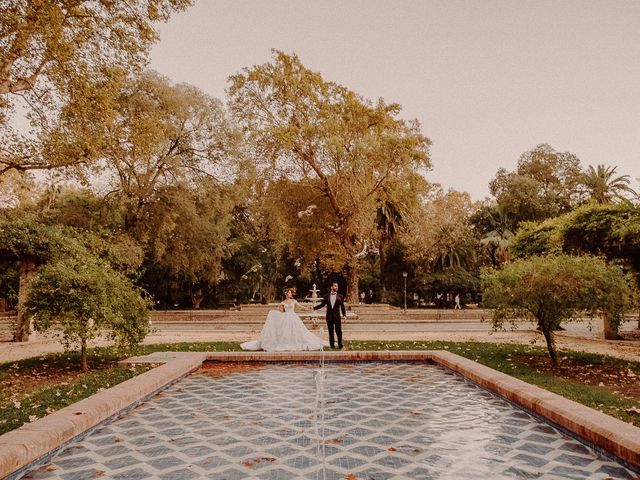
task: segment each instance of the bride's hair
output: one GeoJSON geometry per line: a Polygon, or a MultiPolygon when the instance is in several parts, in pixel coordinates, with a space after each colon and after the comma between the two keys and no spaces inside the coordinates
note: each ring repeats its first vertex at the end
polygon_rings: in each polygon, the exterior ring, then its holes
{"type": "Polygon", "coordinates": [[[296,288],[294,287],[288,287],[290,288],[286,288],[283,293],[285,298],[286,298],[287,293],[290,292],[292,293],[292,296],[295,296],[296,292],[296,288]]]}

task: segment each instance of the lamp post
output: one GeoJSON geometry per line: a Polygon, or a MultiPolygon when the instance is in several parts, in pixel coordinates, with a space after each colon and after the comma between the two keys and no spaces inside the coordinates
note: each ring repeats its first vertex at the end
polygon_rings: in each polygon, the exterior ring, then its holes
{"type": "Polygon", "coordinates": [[[407,272],[403,272],[402,274],[404,282],[404,312],[406,315],[407,309],[406,290],[407,274],[408,276],[407,272]]]}

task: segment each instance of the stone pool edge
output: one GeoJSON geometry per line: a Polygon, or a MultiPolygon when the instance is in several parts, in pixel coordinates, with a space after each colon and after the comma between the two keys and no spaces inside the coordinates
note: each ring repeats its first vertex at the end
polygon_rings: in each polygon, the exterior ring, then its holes
{"type": "MultiPolygon", "coordinates": [[[[205,360],[273,362],[286,361],[320,361],[321,353],[315,352],[156,352],[147,356],[129,358],[122,363],[149,363],[162,365],[53,413],[43,418],[0,436],[0,478],[19,478],[24,469],[49,457],[64,445],[99,425],[118,416],[181,378],[198,369],[205,360]]],[[[446,351],[330,351],[323,354],[326,361],[406,361],[429,360],[458,374],[570,432],[609,453],[635,469],[640,469],[640,429],[610,416],[450,352],[446,351]]]]}
{"type": "Polygon", "coordinates": [[[56,452],[59,448],[103,423],[122,414],[145,399],[154,395],[179,379],[200,368],[207,355],[203,353],[180,353],[173,355],[165,355],[162,360],[128,363],[162,363],[159,366],[121,383],[61,409],[53,413],[0,436],[0,479],[20,477],[24,468],[39,463],[56,452]]]}
{"type": "Polygon", "coordinates": [[[546,390],[452,353],[444,351],[432,352],[432,360],[436,363],[450,369],[482,387],[499,395],[529,411],[549,421],[582,439],[611,454],[636,470],[640,470],[640,428],[546,390]]]}

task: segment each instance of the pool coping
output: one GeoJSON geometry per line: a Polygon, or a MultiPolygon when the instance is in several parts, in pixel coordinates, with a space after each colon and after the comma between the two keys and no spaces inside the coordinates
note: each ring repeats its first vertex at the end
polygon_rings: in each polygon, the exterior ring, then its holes
{"type": "Polygon", "coordinates": [[[325,361],[431,361],[456,373],[534,414],[543,418],[613,456],[628,467],[640,472],[640,428],[568,399],[448,351],[334,351],[324,352],[311,351],[303,352],[158,352],[142,357],[134,357],[122,362],[132,364],[147,363],[160,365],[151,370],[0,436],[0,478],[18,478],[35,464],[43,463],[73,440],[125,413],[133,407],[199,368],[205,360],[228,362],[247,362],[319,361],[323,354],[325,361]]]}
{"type": "Polygon", "coordinates": [[[0,436],[0,479],[16,479],[25,474],[27,469],[45,462],[62,448],[75,439],[81,437],[102,424],[108,423],[137,405],[200,367],[207,355],[203,353],[181,353],[170,356],[165,354],[164,360],[133,362],[159,364],[159,366],[121,383],[61,409],[0,436]]]}

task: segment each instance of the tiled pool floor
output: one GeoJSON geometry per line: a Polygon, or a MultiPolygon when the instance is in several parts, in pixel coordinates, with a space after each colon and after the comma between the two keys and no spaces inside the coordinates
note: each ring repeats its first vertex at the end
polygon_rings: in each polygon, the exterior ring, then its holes
{"type": "Polygon", "coordinates": [[[635,479],[637,475],[496,396],[439,367],[416,363],[354,363],[325,365],[326,376],[324,438],[324,470],[318,456],[319,445],[314,412],[316,392],[312,366],[301,364],[224,364],[207,367],[176,384],[109,425],[102,427],[23,477],[31,479],[230,479],[431,479],[635,479]]]}

